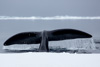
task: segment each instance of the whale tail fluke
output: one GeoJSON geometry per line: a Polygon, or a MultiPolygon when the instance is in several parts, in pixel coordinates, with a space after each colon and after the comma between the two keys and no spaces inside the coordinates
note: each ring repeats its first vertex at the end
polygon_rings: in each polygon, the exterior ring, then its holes
{"type": "Polygon", "coordinates": [[[59,29],[57,30],[48,31],[38,32],[25,32],[17,34],[8,39],[4,44],[4,49],[13,50],[30,50],[39,49],[41,51],[49,51],[49,50],[51,47],[55,49],[56,47],[57,49],[57,45],[58,46],[65,48],[64,47],[67,49],[70,48],[74,48],[72,47],[75,46],[75,49],[80,47],[84,47],[83,46],[79,46],[82,45],[83,42],[82,42],[81,41],[83,40],[85,41],[84,42],[84,44],[91,46],[92,47],[93,46],[93,40],[91,38],[93,37],[89,34],[78,30],[72,29],[59,29]],[[90,41],[87,42],[87,40],[84,40],[85,39],[87,39],[87,37],[89,41],[89,39],[90,37],[90,41]],[[55,43],[52,45],[51,45],[52,43],[51,42],[55,43]],[[50,42],[50,43],[47,42],[51,41],[50,42]],[[78,43],[80,42],[82,44],[78,43]],[[90,45],[88,44],[92,44],[92,45],[90,45]],[[70,47],[68,46],[69,44],[70,46],[70,47]],[[65,43],[62,42],[64,41],[65,43]],[[80,39],[82,40],[80,41],[80,39]],[[17,47],[16,45],[17,43],[17,47]],[[78,45],[78,46],[76,46],[76,45],[78,45]],[[42,34],[43,33],[45,34],[42,34]],[[55,44],[56,43],[58,44],[55,44]],[[22,47],[23,46],[25,47],[22,47]]]}

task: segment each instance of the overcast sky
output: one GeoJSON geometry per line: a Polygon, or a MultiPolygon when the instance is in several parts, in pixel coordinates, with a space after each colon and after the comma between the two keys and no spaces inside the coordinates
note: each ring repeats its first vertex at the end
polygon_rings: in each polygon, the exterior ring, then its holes
{"type": "Polygon", "coordinates": [[[61,15],[65,15],[80,16],[100,16],[100,0],[0,0],[0,15],[15,16],[34,16],[32,15],[37,16],[50,16],[61,15]]]}
{"type": "MultiPolygon", "coordinates": [[[[67,15],[72,16],[100,16],[100,0],[0,0],[0,16],[20,16],[18,17],[23,16],[23,17],[38,16],[43,16],[41,17],[50,16],[48,17],[53,16],[63,16],[67,15]]],[[[47,30],[62,28],[72,28],[81,30],[89,33],[96,37],[98,37],[100,33],[100,20],[69,20],[55,21],[51,20],[53,21],[27,21],[23,20],[19,21],[14,20],[10,21],[0,20],[0,31],[4,33],[4,32],[9,33],[18,33],[24,31],[34,31],[47,30]]]]}

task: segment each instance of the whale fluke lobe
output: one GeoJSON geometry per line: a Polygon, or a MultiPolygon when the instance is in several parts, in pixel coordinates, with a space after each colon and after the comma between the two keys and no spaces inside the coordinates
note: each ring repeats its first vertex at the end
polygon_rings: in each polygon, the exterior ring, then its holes
{"type": "Polygon", "coordinates": [[[22,32],[24,33],[20,33],[13,36],[7,40],[4,44],[5,46],[9,45],[18,44],[37,44],[41,42],[41,39],[40,34],[42,33],[38,32],[22,32]]]}
{"type": "Polygon", "coordinates": [[[70,39],[83,38],[91,38],[93,36],[89,34],[78,30],[72,29],[61,29],[57,30],[49,31],[49,36],[48,37],[49,41],[53,41],[60,40],[70,39]]]}
{"type": "MultiPolygon", "coordinates": [[[[8,50],[12,49],[13,50],[12,46],[14,46],[15,49],[15,45],[18,44],[18,46],[23,45],[24,47],[24,44],[31,45],[29,44],[33,45],[36,45],[37,47],[37,44],[41,44],[36,48],[41,52],[45,52],[43,51],[48,52],[49,50],[48,42],[50,41],[54,41],[67,40],[73,39],[84,38],[92,38],[92,35],[89,34],[82,31],[77,30],[73,29],[60,29],[56,30],[49,31],[35,32],[25,32],[17,34],[8,39],[4,44],[4,49],[8,49],[8,50]]],[[[27,48],[27,50],[31,48],[25,47],[25,51],[27,48]]],[[[34,48],[33,46],[32,51],[34,48]]],[[[77,41],[79,41],[78,39],[77,41]]],[[[67,45],[66,43],[65,45],[67,45]]]]}

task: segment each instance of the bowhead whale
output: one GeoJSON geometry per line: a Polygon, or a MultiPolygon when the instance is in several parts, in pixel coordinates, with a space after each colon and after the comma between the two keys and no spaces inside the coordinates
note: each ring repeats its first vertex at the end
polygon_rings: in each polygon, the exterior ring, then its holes
{"type": "Polygon", "coordinates": [[[40,44],[39,49],[40,52],[44,51],[42,52],[48,52],[49,51],[48,42],[50,41],[54,41],[67,40],[71,39],[84,38],[90,38],[93,36],[85,32],[79,30],[71,29],[58,29],[56,30],[47,31],[45,30],[41,32],[25,32],[19,33],[11,37],[6,41],[4,42],[4,46],[5,48],[3,49],[10,49],[5,47],[9,47],[16,44],[22,45],[21,44],[23,45],[24,44],[30,45],[28,44],[40,44]]]}

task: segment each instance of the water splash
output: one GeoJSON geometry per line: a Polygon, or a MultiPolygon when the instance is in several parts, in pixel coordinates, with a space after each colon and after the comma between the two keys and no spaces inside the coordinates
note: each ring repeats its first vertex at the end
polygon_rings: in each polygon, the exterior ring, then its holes
{"type": "Polygon", "coordinates": [[[15,45],[3,46],[4,51],[5,50],[32,50],[39,49],[39,44],[29,44],[31,45],[23,44],[24,45],[20,44],[13,44],[15,45]]]}
{"type": "MultiPolygon", "coordinates": [[[[82,39],[79,38],[77,39],[64,40],[60,41],[50,41],[49,44],[49,49],[52,50],[50,49],[55,50],[56,53],[58,51],[61,52],[63,51],[64,52],[68,50],[88,50],[86,51],[91,50],[95,50],[95,44],[92,38],[80,38],[82,39]]],[[[5,46],[2,48],[8,50],[13,50],[11,51],[16,50],[18,51],[23,50],[38,50],[39,49],[39,45],[41,44],[32,44],[28,45],[24,44],[23,45],[19,44],[21,45],[17,44],[13,44],[15,45],[5,46]]]]}
{"type": "Polygon", "coordinates": [[[67,40],[57,41],[53,41],[49,42],[49,45],[50,49],[59,49],[72,50],[95,50],[95,44],[92,38],[79,38],[77,39],[73,39],[67,40]]]}

